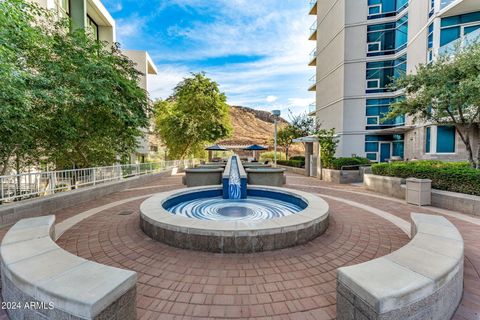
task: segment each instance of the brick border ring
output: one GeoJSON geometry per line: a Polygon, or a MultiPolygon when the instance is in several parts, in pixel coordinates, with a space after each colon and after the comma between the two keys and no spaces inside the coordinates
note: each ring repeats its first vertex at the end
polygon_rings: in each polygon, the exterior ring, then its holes
{"type": "Polygon", "coordinates": [[[222,192],[221,186],[204,187],[204,186],[159,193],[145,200],[140,207],[140,226],[144,233],[153,239],[178,248],[221,253],[243,253],[267,251],[285,248],[305,243],[324,233],[328,227],[329,221],[329,206],[322,198],[305,192],[284,188],[260,186],[248,186],[248,195],[254,195],[261,194],[279,198],[287,196],[305,204],[307,208],[297,213],[282,217],[258,221],[218,221],[194,219],[173,214],[164,209],[164,203],[179,196],[186,197],[197,195],[202,197],[221,196],[222,192]]]}

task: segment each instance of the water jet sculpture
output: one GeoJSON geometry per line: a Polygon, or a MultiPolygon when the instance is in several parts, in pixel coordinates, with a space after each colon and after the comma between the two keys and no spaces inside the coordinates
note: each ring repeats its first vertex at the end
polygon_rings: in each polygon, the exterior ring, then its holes
{"type": "Polygon", "coordinates": [[[325,232],[328,226],[328,204],[321,198],[305,192],[277,187],[254,185],[247,185],[247,175],[237,155],[229,158],[222,177],[222,185],[196,187],[161,193],[153,196],[142,203],[140,224],[143,231],[153,239],[180,248],[213,252],[236,253],[256,252],[283,248],[305,243],[325,232]]]}

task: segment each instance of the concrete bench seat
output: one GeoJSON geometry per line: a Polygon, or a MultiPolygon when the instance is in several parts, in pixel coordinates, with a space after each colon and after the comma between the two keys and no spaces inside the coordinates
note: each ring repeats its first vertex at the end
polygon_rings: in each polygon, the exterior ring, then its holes
{"type": "Polygon", "coordinates": [[[182,183],[188,187],[193,187],[211,185],[220,185],[222,182],[222,175],[224,171],[224,168],[217,168],[213,167],[211,168],[193,168],[185,170],[185,175],[182,179],[182,183]]]}
{"type": "Polygon", "coordinates": [[[451,319],[461,299],[463,290],[463,272],[464,248],[462,236],[454,226],[445,217],[412,213],[412,240],[405,246],[386,256],[353,266],[344,267],[337,270],[337,319],[341,320],[350,319],[371,319],[414,320],[427,319],[444,320],[451,319]]]}
{"type": "Polygon", "coordinates": [[[137,276],[135,272],[112,267],[89,261],[69,253],[61,248],[53,241],[55,217],[51,215],[20,220],[6,234],[0,247],[2,291],[4,301],[14,303],[29,304],[33,302],[44,306],[40,308],[16,308],[8,310],[9,319],[136,319],[136,282],[137,276]]]}
{"type": "Polygon", "coordinates": [[[286,176],[284,175],[285,169],[283,168],[265,168],[259,167],[257,168],[250,168],[246,169],[247,174],[248,178],[248,184],[255,185],[261,185],[281,187],[286,183],[286,176]]]}

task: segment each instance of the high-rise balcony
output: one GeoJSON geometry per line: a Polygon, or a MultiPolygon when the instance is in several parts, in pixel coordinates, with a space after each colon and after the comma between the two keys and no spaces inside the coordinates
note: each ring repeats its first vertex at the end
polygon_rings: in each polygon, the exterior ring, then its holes
{"type": "Polygon", "coordinates": [[[444,17],[458,15],[478,11],[479,9],[479,4],[478,0],[441,0],[440,5],[440,9],[439,16],[444,17]]]}
{"type": "Polygon", "coordinates": [[[308,115],[311,116],[315,116],[316,112],[316,102],[312,102],[314,103],[309,104],[308,109],[308,115]]]}
{"type": "Polygon", "coordinates": [[[480,42],[480,29],[478,29],[464,36],[445,45],[439,48],[438,54],[441,55],[453,55],[459,50],[463,48],[478,42],[480,42]]]}
{"type": "Polygon", "coordinates": [[[310,85],[308,91],[316,91],[316,75],[314,75],[309,79],[310,85]]]}
{"type": "Polygon", "coordinates": [[[317,55],[317,51],[316,46],[312,51],[309,56],[310,56],[310,61],[308,65],[311,66],[316,66],[317,55]]]}
{"type": "Polygon", "coordinates": [[[310,0],[309,6],[310,6],[309,16],[310,15],[316,15],[317,13],[317,8],[318,4],[316,3],[319,1],[315,0],[310,0]]]}
{"type": "Polygon", "coordinates": [[[317,21],[316,18],[314,22],[310,27],[310,35],[309,40],[317,40],[317,21]]]}

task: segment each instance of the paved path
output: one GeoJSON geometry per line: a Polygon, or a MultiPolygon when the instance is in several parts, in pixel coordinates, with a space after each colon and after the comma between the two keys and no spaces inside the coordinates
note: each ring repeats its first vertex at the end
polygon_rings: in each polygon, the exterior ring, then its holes
{"type": "MultiPolygon", "coordinates": [[[[58,244],[67,250],[85,258],[109,265],[135,270],[139,275],[137,290],[138,319],[224,318],[335,319],[335,271],[338,267],[367,261],[394,251],[408,242],[409,213],[414,212],[436,213],[435,208],[421,208],[405,204],[401,201],[366,192],[360,187],[330,184],[311,178],[295,175],[288,175],[288,187],[322,195],[331,207],[331,223],[326,233],[305,245],[276,251],[252,254],[216,254],[190,251],[173,248],[150,239],[139,228],[139,206],[146,195],[182,187],[179,176],[167,177],[144,186],[116,193],[101,199],[70,208],[57,215],[57,230],[65,231],[59,239],[58,244]]],[[[465,240],[465,289],[463,299],[454,319],[480,319],[480,219],[442,211],[461,231],[465,240]]]]}

